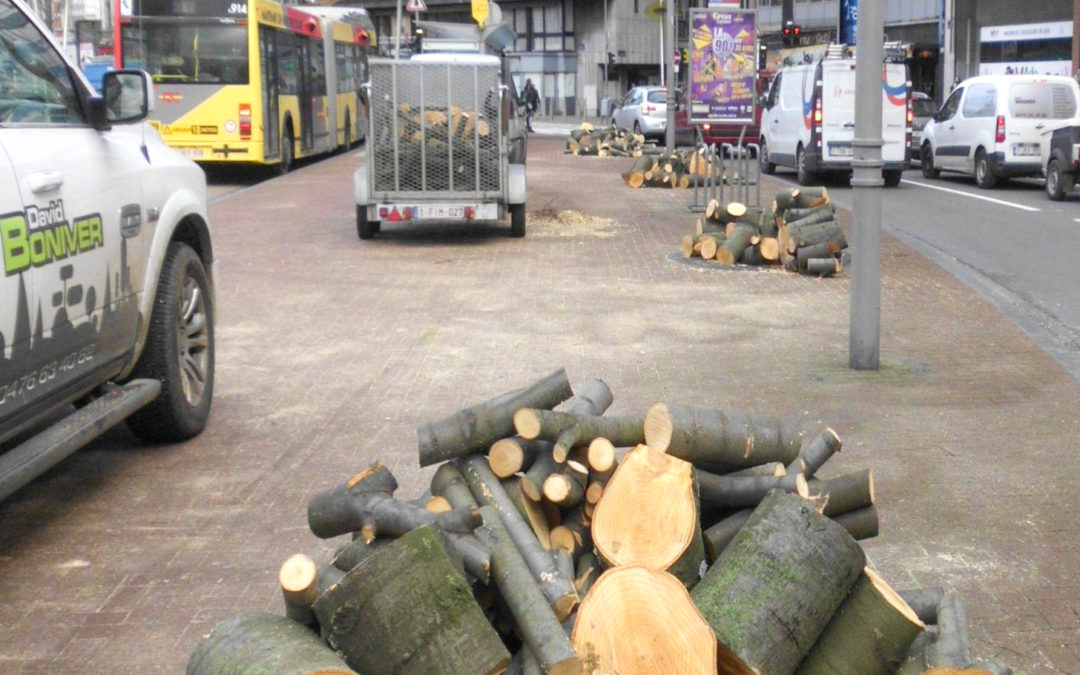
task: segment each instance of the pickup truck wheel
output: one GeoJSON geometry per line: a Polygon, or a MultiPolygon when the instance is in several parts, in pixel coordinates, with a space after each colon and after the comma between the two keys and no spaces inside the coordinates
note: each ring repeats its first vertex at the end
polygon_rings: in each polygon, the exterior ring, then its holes
{"type": "Polygon", "coordinates": [[[921,146],[920,163],[922,174],[925,178],[932,178],[937,179],[940,175],[940,170],[934,167],[933,153],[930,144],[928,143],[921,146]]]}
{"type": "Polygon", "coordinates": [[[759,157],[759,162],[760,172],[767,175],[775,175],[776,165],[769,161],[768,147],[766,142],[762,139],[760,144],[759,157]]]}
{"type": "Polygon", "coordinates": [[[156,399],[133,414],[125,421],[132,432],[146,442],[175,442],[185,440],[199,434],[206,425],[211,405],[214,376],[214,340],[213,309],[206,272],[199,257],[192,248],[182,242],[171,242],[168,248],[160,276],[146,341],[139,362],[130,377],[158,379],[162,384],[161,392],[156,399]]]}
{"type": "Polygon", "coordinates": [[[509,208],[510,212],[511,228],[511,237],[518,238],[524,237],[526,233],[526,221],[525,204],[511,204],[509,208]]]}
{"type": "Polygon", "coordinates": [[[1045,189],[1048,196],[1051,200],[1058,201],[1063,200],[1069,190],[1073,187],[1075,180],[1072,174],[1066,174],[1062,169],[1061,163],[1056,157],[1049,161],[1046,172],[1046,178],[1045,189]]]}
{"type": "Polygon", "coordinates": [[[358,237],[362,240],[371,239],[379,229],[379,222],[369,220],[367,214],[367,209],[365,206],[357,205],[356,210],[356,217],[358,237]]]}
{"type": "Polygon", "coordinates": [[[978,187],[982,189],[991,189],[995,187],[998,181],[991,169],[989,159],[984,150],[981,149],[977,151],[975,159],[975,180],[978,187]]]}

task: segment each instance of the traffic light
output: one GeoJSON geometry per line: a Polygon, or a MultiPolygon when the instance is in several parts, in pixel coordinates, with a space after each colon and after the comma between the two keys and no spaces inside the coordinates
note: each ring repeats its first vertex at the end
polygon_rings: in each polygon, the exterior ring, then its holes
{"type": "Polygon", "coordinates": [[[680,49],[681,61],[682,66],[689,67],[689,63],[688,52],[687,48],[684,47],[680,49]]]}
{"type": "Polygon", "coordinates": [[[615,53],[611,52],[607,52],[607,62],[609,66],[611,66],[615,65],[615,53]]]}
{"type": "Polygon", "coordinates": [[[799,41],[799,37],[801,33],[801,26],[788,20],[782,28],[783,42],[785,46],[797,46],[799,41]]]}

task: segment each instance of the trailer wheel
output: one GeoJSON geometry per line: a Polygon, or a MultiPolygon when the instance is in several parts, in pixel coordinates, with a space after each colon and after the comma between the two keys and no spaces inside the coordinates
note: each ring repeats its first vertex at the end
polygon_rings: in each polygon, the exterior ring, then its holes
{"type": "Polygon", "coordinates": [[[898,187],[902,178],[902,173],[900,170],[892,169],[883,170],[883,177],[884,185],[888,187],[898,187]]]}
{"type": "Polygon", "coordinates": [[[511,237],[518,238],[524,237],[526,233],[526,222],[525,204],[510,204],[511,237]]]}
{"type": "Polygon", "coordinates": [[[379,230],[379,225],[378,221],[372,221],[368,219],[366,206],[361,205],[357,205],[356,210],[356,219],[358,236],[362,240],[367,240],[373,238],[374,234],[379,230]]]}
{"type": "Polygon", "coordinates": [[[1061,162],[1056,158],[1052,158],[1047,165],[1045,189],[1048,196],[1051,200],[1058,201],[1063,200],[1069,190],[1073,187],[1075,180],[1074,175],[1065,173],[1062,169],[1061,162]]]}

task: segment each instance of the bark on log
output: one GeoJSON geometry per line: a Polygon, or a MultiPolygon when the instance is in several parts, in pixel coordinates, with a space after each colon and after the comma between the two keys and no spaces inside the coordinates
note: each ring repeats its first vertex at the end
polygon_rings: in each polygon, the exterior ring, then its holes
{"type": "Polygon", "coordinates": [[[347,572],[364,560],[377,549],[394,541],[388,538],[382,538],[369,542],[358,538],[341,547],[331,561],[333,566],[342,572],[347,572]]]}
{"type": "Polygon", "coordinates": [[[543,441],[548,447],[539,454],[533,464],[521,479],[521,489],[529,498],[536,502],[540,502],[543,497],[543,485],[547,478],[559,470],[559,465],[553,458],[553,443],[543,441]]]}
{"type": "Polygon", "coordinates": [[[693,468],[689,463],[640,444],[624,458],[606,487],[592,517],[592,536],[596,554],[608,566],[638,565],[652,569],[669,571],[690,588],[698,582],[704,552],[693,468]]]}
{"type": "Polygon", "coordinates": [[[790,209],[785,212],[784,216],[785,224],[791,227],[827,222],[835,219],[835,211],[831,203],[820,207],[807,209],[790,209]]]}
{"type": "Polygon", "coordinates": [[[587,552],[579,556],[576,563],[575,587],[582,598],[586,597],[596,579],[601,572],[601,566],[596,556],[592,553],[587,552]]]}
{"type": "Polygon", "coordinates": [[[521,516],[498,480],[490,471],[485,459],[477,455],[457,459],[461,472],[477,500],[494,508],[501,518],[505,528],[537,582],[541,591],[552,607],[559,620],[565,619],[579,602],[571,580],[559,573],[550,554],[542,548],[531,528],[521,516]]]}
{"type": "Polygon", "coordinates": [[[574,508],[563,520],[561,524],[551,530],[551,538],[552,548],[564,550],[570,554],[575,560],[592,547],[590,524],[582,507],[574,508]]]}
{"type": "Polygon", "coordinates": [[[503,487],[521,516],[529,525],[541,546],[545,550],[551,550],[550,524],[539,501],[529,498],[522,488],[522,478],[512,478],[502,481],[503,487]]]}
{"type": "Polygon", "coordinates": [[[375,534],[381,536],[396,537],[424,525],[434,524],[449,532],[470,533],[481,524],[478,512],[474,509],[458,509],[442,514],[431,513],[419,506],[398,500],[380,492],[364,493],[348,492],[341,489],[334,489],[323,492],[311,499],[308,505],[308,522],[311,530],[318,538],[328,538],[357,531],[366,525],[374,524],[375,534]]]}
{"type": "Polygon", "coordinates": [[[501,673],[509,663],[510,656],[498,635],[485,617],[464,577],[455,568],[435,527],[424,527],[408,533],[370,556],[319,597],[315,607],[321,625],[328,627],[330,644],[344,655],[349,666],[360,672],[430,673],[454,672],[469,673],[501,673]]]}
{"type": "Polygon", "coordinates": [[[775,490],[765,498],[690,595],[713,629],[719,641],[722,672],[783,674],[792,673],[829,621],[864,568],[865,556],[859,545],[841,527],[817,513],[814,502],[794,495],[775,490]]]}
{"type": "Polygon", "coordinates": [[[874,572],[867,567],[863,572],[796,672],[801,675],[892,675],[903,662],[909,647],[924,628],[924,624],[898,594],[874,572]]]}
{"type": "Polygon", "coordinates": [[[381,461],[377,460],[366,469],[354,475],[347,481],[345,486],[347,490],[361,492],[384,492],[392,495],[398,487],[396,479],[387,467],[381,461]]]}
{"type": "Polygon", "coordinates": [[[745,468],[770,461],[791,462],[798,454],[802,439],[798,424],[770,418],[757,418],[714,410],[679,406],[658,403],[649,408],[644,422],[645,442],[652,448],[686,460],[701,468],[723,472],[745,468]]]}
{"type": "Polygon", "coordinates": [[[498,439],[513,435],[513,412],[522,407],[550,408],[572,396],[572,391],[564,369],[560,369],[526,388],[512,391],[458,412],[435,422],[422,425],[417,428],[420,466],[424,467],[487,448],[498,439]]]}
{"type": "Polygon", "coordinates": [[[812,478],[825,462],[842,449],[842,441],[833,429],[828,428],[806,441],[801,446],[798,457],[786,467],[787,473],[798,472],[803,473],[807,479],[812,478]]]}
{"type": "Polygon", "coordinates": [[[842,268],[840,260],[834,257],[828,257],[824,258],[798,258],[798,265],[799,271],[811,276],[824,277],[830,277],[834,276],[840,272],[842,268]]]}
{"type": "Polygon", "coordinates": [[[694,605],[682,584],[670,574],[637,566],[608,569],[594,583],[578,613],[573,632],[574,646],[590,668],[590,672],[708,674],[717,673],[717,642],[708,624],[694,605]]]}
{"type": "Polygon", "coordinates": [[[843,527],[856,540],[862,540],[878,536],[879,530],[879,517],[875,504],[848,512],[830,516],[835,522],[843,527]]]}
{"type": "Polygon", "coordinates": [[[245,613],[217,624],[208,636],[197,645],[187,664],[186,675],[219,675],[223,673],[263,673],[280,675],[346,675],[354,673],[318,635],[302,625],[285,617],[266,613],[245,613]]]}
{"type": "Polygon", "coordinates": [[[305,626],[313,626],[318,622],[313,610],[313,605],[318,596],[318,586],[317,582],[318,568],[312,559],[305,554],[294,554],[287,559],[279,569],[278,582],[282,591],[285,608],[285,616],[305,626]]]}
{"type": "Polygon", "coordinates": [[[514,426],[520,436],[527,439],[539,439],[555,441],[554,458],[560,464],[565,462],[572,448],[587,444],[597,437],[605,437],[615,445],[622,447],[636,445],[644,440],[642,416],[616,416],[606,417],[557,411],[522,408],[514,413],[514,426]]]}
{"type": "MultiPolygon", "coordinates": [[[[486,505],[480,508],[485,520],[485,527],[492,540],[492,577],[515,619],[524,640],[546,673],[550,675],[575,675],[581,672],[582,664],[556,615],[551,609],[545,596],[540,589],[520,551],[505,526],[500,513],[494,506],[486,505]]],[[[445,670],[442,672],[470,672],[445,670]]]]}
{"type": "Polygon", "coordinates": [[[738,508],[758,505],[770,490],[777,489],[807,497],[809,493],[806,479],[801,472],[788,473],[782,476],[729,476],[713,474],[700,469],[695,469],[696,478],[698,483],[701,503],[716,507],[738,508]]]}
{"type": "Polygon", "coordinates": [[[495,475],[501,478],[507,478],[519,472],[528,470],[541,451],[549,446],[543,441],[529,441],[516,436],[500,439],[491,445],[488,455],[489,465],[495,475]]]}
{"type": "Polygon", "coordinates": [[[738,222],[733,229],[732,233],[716,251],[716,260],[722,264],[732,265],[750,243],[751,236],[758,232],[756,226],[738,222]]]}
{"type": "Polygon", "coordinates": [[[451,463],[444,463],[437,470],[432,479],[431,490],[433,494],[445,497],[455,508],[477,508],[479,505],[457,467],[451,463]]]}
{"type": "Polygon", "coordinates": [[[928,665],[935,667],[966,667],[970,662],[969,644],[970,640],[966,607],[959,595],[952,591],[946,591],[943,595],[936,618],[938,633],[937,639],[927,651],[928,665]]]}
{"type": "Polygon", "coordinates": [[[812,496],[826,499],[823,513],[827,516],[832,516],[857,510],[874,504],[874,483],[871,469],[849,473],[829,480],[820,480],[816,479],[808,481],[808,488],[812,496]]]}

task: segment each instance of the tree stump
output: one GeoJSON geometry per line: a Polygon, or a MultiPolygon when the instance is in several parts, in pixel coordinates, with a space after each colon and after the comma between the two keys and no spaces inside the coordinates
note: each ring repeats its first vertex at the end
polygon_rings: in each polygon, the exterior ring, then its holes
{"type": "Polygon", "coordinates": [[[217,624],[209,635],[197,645],[187,664],[186,675],[219,675],[223,673],[264,673],[269,675],[348,675],[353,673],[333,650],[324,643],[315,632],[286,617],[264,613],[246,613],[217,624]]]}
{"type": "Polygon", "coordinates": [[[865,556],[858,543],[838,525],[817,512],[815,502],[790,493],[773,491],[766,497],[690,594],[719,639],[721,672],[784,674],[792,673],[831,619],[865,566],[865,556]]]}
{"type": "Polygon", "coordinates": [[[902,598],[875,573],[867,567],[863,572],[796,672],[800,675],[890,675],[903,663],[910,645],[924,628],[924,624],[902,598]]]}
{"type": "Polygon", "coordinates": [[[673,575],[637,566],[609,568],[594,582],[577,615],[572,635],[573,644],[586,666],[587,672],[640,673],[681,675],[717,673],[717,643],[710,627],[694,605],[684,586],[673,575]]]}
{"type": "Polygon", "coordinates": [[[500,673],[508,666],[510,655],[475,600],[467,582],[454,566],[435,528],[426,526],[406,534],[391,544],[377,550],[319,597],[314,607],[321,623],[327,630],[330,644],[344,655],[349,666],[360,672],[426,673],[500,673]]]}
{"type": "Polygon", "coordinates": [[[700,568],[704,560],[704,552],[693,467],[687,462],[640,444],[625,457],[606,486],[593,514],[592,535],[597,556],[609,567],[632,565],[670,572],[687,586],[693,586],[700,579],[700,568]]]}

